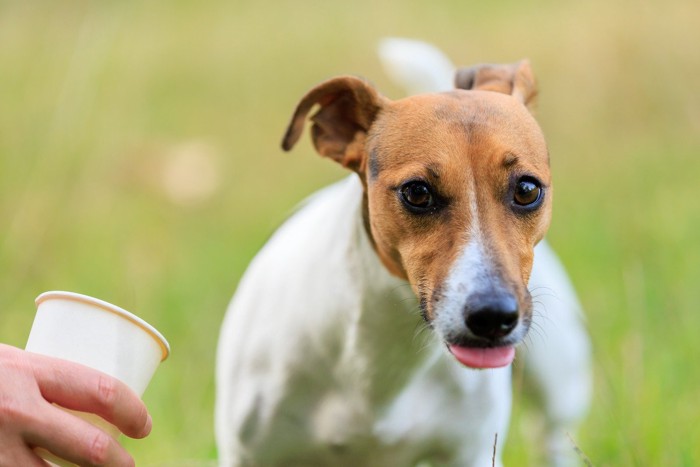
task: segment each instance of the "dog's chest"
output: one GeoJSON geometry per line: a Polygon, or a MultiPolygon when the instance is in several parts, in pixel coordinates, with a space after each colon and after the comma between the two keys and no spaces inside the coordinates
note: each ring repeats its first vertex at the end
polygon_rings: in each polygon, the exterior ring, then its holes
{"type": "MultiPolygon", "coordinates": [[[[325,453],[328,463],[323,465],[364,465],[368,466],[411,465],[422,458],[442,459],[446,461],[454,457],[460,442],[449,439],[458,432],[446,435],[439,422],[453,417],[455,390],[454,383],[435,369],[436,347],[426,346],[423,351],[432,353],[432,357],[407,371],[402,371],[399,367],[391,369],[385,368],[386,374],[371,378],[352,376],[352,364],[345,367],[347,378],[337,379],[338,384],[323,394],[310,412],[310,421],[313,428],[309,446],[316,462],[320,453],[325,453]],[[382,385],[383,392],[378,390],[377,385],[382,385]]],[[[364,364],[357,361],[353,364],[358,367],[364,364]]]]}

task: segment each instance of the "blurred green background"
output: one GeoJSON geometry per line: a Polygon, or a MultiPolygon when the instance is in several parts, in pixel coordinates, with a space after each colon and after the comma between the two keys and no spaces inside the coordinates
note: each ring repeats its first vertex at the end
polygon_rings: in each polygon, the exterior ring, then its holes
{"type": "MultiPolygon", "coordinates": [[[[291,154],[282,154],[278,144],[296,100],[315,83],[337,74],[360,74],[372,80],[389,98],[403,95],[384,76],[374,50],[379,39],[390,34],[435,42],[458,63],[509,62],[529,56],[541,90],[537,114],[550,144],[556,189],[554,219],[549,238],[567,266],[585,306],[594,347],[596,385],[592,411],[575,442],[597,466],[700,466],[700,315],[697,303],[700,293],[700,1],[550,1],[518,2],[360,0],[352,1],[227,1],[0,2],[0,341],[23,347],[34,316],[33,299],[44,290],[64,289],[93,295],[132,310],[154,324],[169,338],[173,351],[144,396],[156,422],[152,435],[144,441],[124,441],[140,465],[184,465],[184,461],[215,459],[213,430],[214,356],[220,321],[244,267],[272,231],[302,197],[346,173],[315,155],[307,139],[291,154]]],[[[538,466],[543,461],[537,447],[540,423],[519,392],[505,456],[506,465],[538,466]]]]}

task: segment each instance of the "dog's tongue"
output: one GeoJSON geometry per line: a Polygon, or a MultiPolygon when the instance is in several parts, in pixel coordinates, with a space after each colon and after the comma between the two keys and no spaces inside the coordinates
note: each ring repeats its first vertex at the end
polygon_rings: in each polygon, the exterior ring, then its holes
{"type": "Polygon", "coordinates": [[[508,365],[513,361],[515,354],[515,348],[510,346],[491,348],[479,348],[465,347],[454,345],[450,345],[449,350],[459,362],[468,367],[482,369],[503,367],[508,365]]]}

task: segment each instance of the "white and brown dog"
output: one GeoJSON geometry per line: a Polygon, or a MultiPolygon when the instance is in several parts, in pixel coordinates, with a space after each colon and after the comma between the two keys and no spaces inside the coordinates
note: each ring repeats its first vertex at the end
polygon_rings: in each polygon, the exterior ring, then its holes
{"type": "MultiPolygon", "coordinates": [[[[319,84],[300,100],[282,144],[287,151],[299,140],[308,114],[316,106],[311,135],[317,151],[356,173],[310,198],[274,235],[253,261],[239,285],[223,325],[218,349],[216,431],[221,466],[408,466],[423,463],[462,466],[498,466],[511,408],[511,361],[534,322],[539,332],[527,345],[523,362],[543,392],[552,464],[562,463],[575,450],[566,440],[587,409],[590,386],[588,341],[580,320],[576,297],[560,264],[549,248],[541,242],[550,222],[552,198],[548,151],[541,130],[528,109],[537,91],[529,64],[525,61],[509,66],[481,66],[457,71],[456,90],[418,95],[395,101],[383,97],[366,81],[345,75],[319,84]]],[[[446,74],[432,65],[439,52],[409,41],[385,43],[384,53],[401,61],[408,57],[427,75],[446,74]]]]}

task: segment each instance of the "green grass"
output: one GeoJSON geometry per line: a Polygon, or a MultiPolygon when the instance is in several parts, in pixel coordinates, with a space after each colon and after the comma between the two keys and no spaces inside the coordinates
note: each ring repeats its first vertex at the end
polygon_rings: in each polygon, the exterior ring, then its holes
{"type": "MultiPolygon", "coordinates": [[[[700,373],[695,360],[700,353],[700,314],[696,313],[700,278],[700,54],[699,3],[688,0],[650,1],[427,2],[390,0],[345,2],[241,1],[231,2],[0,2],[0,341],[23,347],[32,321],[34,297],[44,290],[63,289],[87,293],[131,309],[158,327],[170,340],[174,353],[158,372],[144,397],[155,419],[154,433],[144,441],[125,441],[140,465],[170,465],[186,459],[213,459],[214,354],[220,320],[237,281],[251,257],[290,209],[306,194],[344,175],[342,170],[314,155],[307,140],[293,154],[281,154],[278,143],[296,100],[314,83],[338,73],[360,74],[374,81],[390,98],[401,96],[382,73],[374,51],[378,39],[391,34],[432,40],[463,64],[531,59],[541,87],[538,116],[550,143],[556,188],[554,220],[549,237],[570,271],[586,308],[594,349],[596,385],[592,411],[575,442],[596,466],[700,465],[700,373]],[[194,164],[175,185],[177,194],[212,166],[220,178],[213,192],[181,202],[164,187],[163,178],[182,161],[194,164]]],[[[506,451],[506,464],[537,466],[542,461],[536,447],[538,420],[518,393],[517,407],[506,451]]]]}

